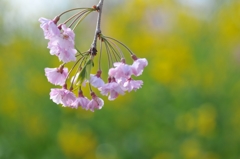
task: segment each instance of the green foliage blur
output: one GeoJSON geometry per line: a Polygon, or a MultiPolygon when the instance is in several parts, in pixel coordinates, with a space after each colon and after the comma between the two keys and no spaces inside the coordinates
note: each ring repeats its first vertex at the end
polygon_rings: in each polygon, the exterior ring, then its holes
{"type": "MultiPolygon", "coordinates": [[[[55,87],[48,83],[44,73],[44,67],[58,67],[60,63],[56,57],[49,54],[46,41],[36,19],[36,24],[32,26],[33,32],[25,36],[26,32],[17,31],[7,32],[0,27],[0,89],[0,159],[239,159],[240,155],[240,22],[240,2],[236,0],[226,2],[218,0],[209,12],[203,10],[197,13],[197,9],[181,5],[175,1],[161,0],[149,1],[138,0],[134,1],[127,1],[111,8],[104,7],[102,26],[103,34],[113,37],[123,42],[130,47],[137,56],[149,59],[149,64],[139,78],[144,81],[143,88],[135,92],[128,93],[111,102],[104,97],[106,103],[101,111],[92,112],[79,109],[64,108],[50,101],[49,96],[50,88],[55,87]]],[[[77,46],[85,51],[90,46],[94,31],[95,25],[93,15],[86,19],[77,30],[77,46]]],[[[0,26],[4,25],[4,17],[0,14],[0,26]]],[[[126,62],[132,64],[130,57],[126,62]]],[[[44,12],[43,16],[49,14],[44,12]]]]}

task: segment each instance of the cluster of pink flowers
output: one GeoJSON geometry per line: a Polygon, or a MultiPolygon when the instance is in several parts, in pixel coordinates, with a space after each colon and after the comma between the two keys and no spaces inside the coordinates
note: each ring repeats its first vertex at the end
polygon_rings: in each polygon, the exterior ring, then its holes
{"type": "Polygon", "coordinates": [[[143,70],[148,64],[147,60],[144,58],[139,59],[134,55],[131,57],[135,60],[134,61],[132,65],[127,65],[125,62],[125,60],[122,60],[122,62],[118,62],[114,63],[115,68],[111,68],[108,72],[109,77],[108,79],[108,83],[98,88],[101,93],[101,94],[106,96],[109,95],[108,98],[109,100],[113,100],[118,97],[119,94],[123,95],[125,91],[131,92],[129,91],[140,89],[143,83],[143,81],[141,80],[134,80],[130,77],[133,75],[138,76],[142,74],[143,70]]]}
{"type": "MultiPolygon", "coordinates": [[[[131,54],[133,61],[133,65],[127,65],[123,57],[119,62],[114,62],[113,65],[114,67],[109,69],[108,74],[108,81],[106,84],[103,79],[102,81],[101,74],[102,73],[101,69],[94,75],[89,72],[89,80],[85,77],[86,75],[82,73],[84,71],[86,74],[86,62],[83,67],[79,66],[77,73],[74,75],[70,81],[72,86],[68,89],[67,84],[71,72],[76,65],[81,60],[75,60],[77,59],[76,55],[77,51],[75,47],[74,41],[75,35],[72,29],[67,27],[64,23],[57,26],[57,22],[61,18],[57,17],[52,20],[41,18],[39,20],[41,24],[40,27],[43,29],[45,38],[49,40],[48,45],[49,50],[50,48],[50,54],[57,56],[59,60],[63,62],[58,68],[45,68],[45,74],[49,82],[55,85],[61,86],[63,88],[55,88],[51,89],[50,94],[50,99],[57,104],[61,104],[63,107],[67,107],[76,108],[81,107],[84,109],[93,111],[97,109],[101,109],[105,102],[92,91],[91,86],[92,86],[98,89],[102,95],[107,96],[109,100],[114,100],[120,95],[124,95],[126,91],[129,92],[133,90],[135,91],[143,86],[143,81],[139,80],[134,80],[131,76],[140,76],[145,68],[148,64],[147,60],[144,58],[138,58],[132,52],[131,54]],[[90,90],[91,100],[83,95],[82,87],[85,83],[89,83],[90,90]],[[74,66],[69,72],[65,65],[65,64],[72,61],[77,61],[74,66]],[[75,95],[73,86],[79,87],[77,96],[75,95]],[[84,76],[81,82],[79,79],[80,76],[84,76]]],[[[86,52],[90,54],[85,54],[89,60],[93,60],[93,56],[90,52],[86,52]]],[[[83,59],[81,63],[83,63],[83,59]]]]}
{"type": "Polygon", "coordinates": [[[45,38],[49,40],[48,47],[50,50],[50,54],[52,55],[56,55],[59,59],[59,60],[64,62],[65,63],[76,60],[75,53],[76,55],[77,51],[74,46],[75,45],[74,42],[75,35],[73,31],[69,28],[67,28],[65,24],[62,24],[58,26],[56,24],[59,19],[57,16],[54,20],[50,20],[45,18],[40,18],[39,20],[41,23],[40,27],[43,29],[45,38]]]}

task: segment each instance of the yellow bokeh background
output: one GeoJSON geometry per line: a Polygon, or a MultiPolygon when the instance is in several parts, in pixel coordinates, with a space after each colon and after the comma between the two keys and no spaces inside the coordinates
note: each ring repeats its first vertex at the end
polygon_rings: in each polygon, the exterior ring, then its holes
{"type": "MultiPolygon", "coordinates": [[[[202,1],[178,0],[174,1],[162,0],[147,1],[142,0],[118,2],[105,1],[102,22],[102,34],[116,38],[128,46],[138,57],[147,58],[149,63],[141,76],[136,79],[144,80],[144,85],[140,90],[126,94],[111,102],[104,96],[105,104],[102,110],[92,112],[79,109],[64,108],[52,102],[49,98],[49,90],[55,86],[48,83],[44,73],[44,67],[58,67],[60,63],[56,57],[50,55],[47,46],[47,42],[44,38],[38,22],[26,24],[26,28],[14,21],[7,27],[6,18],[11,8],[5,9],[6,1],[1,1],[0,30],[0,89],[0,159],[23,159],[27,158],[44,159],[131,159],[135,158],[144,159],[238,159],[240,155],[240,21],[240,1],[236,0],[222,1],[215,0],[213,4],[202,1]],[[11,26],[17,26],[12,31],[11,26]]],[[[92,13],[76,30],[76,45],[82,50],[86,50],[90,47],[95,27],[96,13],[92,13]]],[[[128,52],[124,52],[128,63],[132,63],[128,52]]],[[[39,17],[48,15],[48,12],[39,13],[39,17]]],[[[59,12],[51,13],[56,15],[64,10],[59,10],[59,12]]],[[[102,73],[107,75],[107,69],[102,73]]],[[[90,97],[87,92],[86,96],[90,97]]]]}

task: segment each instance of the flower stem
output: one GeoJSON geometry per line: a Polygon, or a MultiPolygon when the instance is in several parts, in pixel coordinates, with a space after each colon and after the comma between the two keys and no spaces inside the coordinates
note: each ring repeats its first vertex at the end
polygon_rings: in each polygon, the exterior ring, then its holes
{"type": "MultiPolygon", "coordinates": [[[[81,17],[81,18],[73,28],[74,31],[75,29],[79,24],[87,15],[90,14],[92,11],[88,11],[84,13],[85,15],[83,15],[83,17],[81,17]]],[[[79,17],[77,19],[79,18],[79,17]]],[[[82,15],[81,15],[82,16],[82,15]]]]}
{"type": "Polygon", "coordinates": [[[101,32],[101,19],[103,4],[104,0],[99,0],[99,2],[96,7],[97,11],[98,11],[98,15],[96,27],[95,33],[93,41],[91,45],[91,49],[89,50],[91,50],[91,54],[94,55],[97,53],[97,48],[96,50],[97,46],[97,39],[99,35],[101,32]]]}
{"type": "Polygon", "coordinates": [[[73,76],[73,80],[71,82],[71,86],[73,89],[73,83],[74,85],[75,79],[76,77],[80,67],[81,67],[82,63],[86,57],[87,56],[83,56],[80,58],[80,62],[81,61],[77,70],[76,71],[75,75],[73,76]]]}
{"type": "Polygon", "coordinates": [[[102,37],[113,40],[117,42],[127,49],[131,55],[135,55],[134,54],[126,45],[119,41],[113,38],[105,36],[102,37]]]}
{"type": "Polygon", "coordinates": [[[107,54],[108,58],[108,66],[109,70],[111,68],[110,65],[111,65],[110,62],[111,64],[110,59],[110,55],[109,51],[107,47],[107,45],[104,39],[103,43],[104,42],[107,54]]]}
{"type": "Polygon", "coordinates": [[[99,63],[99,69],[97,70],[101,70],[101,65],[102,51],[102,40],[100,40],[100,50],[99,63]]]}
{"type": "MultiPolygon", "coordinates": [[[[120,59],[121,59],[121,57],[123,58],[122,53],[120,52],[120,55],[118,53],[110,43],[112,43],[114,45],[114,43],[111,42],[111,41],[107,41],[107,40],[105,40],[109,46],[112,51],[112,52],[114,54],[114,57],[115,57],[116,61],[119,61],[117,60],[117,57],[120,59]],[[116,55],[118,56],[116,57],[116,55]],[[121,56],[120,56],[121,55],[121,56]]],[[[116,47],[116,45],[115,46],[116,47]]],[[[119,50],[118,51],[119,51],[119,50]]]]}
{"type": "MultiPolygon", "coordinates": [[[[81,15],[82,15],[88,11],[89,10],[84,10],[82,11],[81,11],[73,15],[65,21],[63,23],[65,24],[69,22],[71,20],[76,17],[80,18],[78,17],[81,15]]],[[[74,20],[75,22],[77,18],[74,20]]]]}
{"type": "Polygon", "coordinates": [[[94,92],[92,90],[92,88],[89,80],[89,86],[90,92],[94,92]]]}
{"type": "Polygon", "coordinates": [[[65,80],[65,84],[69,76],[73,70],[79,62],[79,61],[85,57],[86,56],[83,56],[79,58],[75,63],[71,69],[68,73],[66,79],[65,80]]]}
{"type": "Polygon", "coordinates": [[[58,17],[60,17],[66,13],[67,13],[71,11],[85,9],[94,10],[96,9],[90,8],[75,8],[68,10],[58,15],[58,17]]]}

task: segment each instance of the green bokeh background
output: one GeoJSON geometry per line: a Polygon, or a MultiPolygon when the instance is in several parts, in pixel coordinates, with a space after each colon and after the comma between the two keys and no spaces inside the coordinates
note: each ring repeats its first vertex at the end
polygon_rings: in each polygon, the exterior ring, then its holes
{"type": "MultiPolygon", "coordinates": [[[[47,82],[44,72],[44,67],[56,67],[60,64],[57,58],[50,55],[38,22],[26,24],[26,28],[22,26],[17,29],[6,31],[5,14],[0,14],[0,26],[5,26],[0,28],[0,89],[0,159],[128,159],[240,159],[240,18],[240,4],[239,0],[225,1],[216,1],[211,10],[200,10],[182,5],[176,1],[160,0],[148,1],[142,0],[118,2],[113,5],[104,6],[102,29],[103,33],[113,37],[125,43],[135,52],[137,56],[147,58],[149,63],[140,79],[144,81],[143,88],[135,92],[128,93],[109,103],[104,96],[105,104],[102,110],[91,112],[80,109],[63,108],[49,100],[49,91],[53,86],[47,82]]],[[[76,45],[86,51],[90,46],[94,33],[96,13],[92,13],[78,28],[76,34],[76,45]]],[[[1,12],[7,13],[8,9],[4,7],[6,1],[1,1],[1,12]]],[[[48,12],[38,14],[49,19],[48,12]]],[[[9,25],[18,26],[18,22],[13,22],[9,25]]],[[[56,15],[64,10],[60,10],[52,15],[56,15]]],[[[126,61],[131,64],[131,60],[126,61]]]]}

